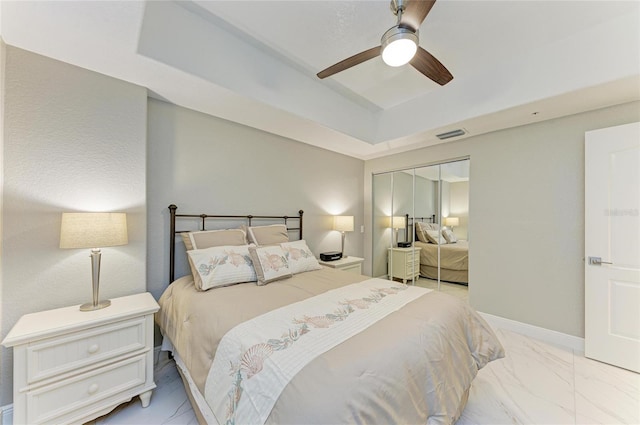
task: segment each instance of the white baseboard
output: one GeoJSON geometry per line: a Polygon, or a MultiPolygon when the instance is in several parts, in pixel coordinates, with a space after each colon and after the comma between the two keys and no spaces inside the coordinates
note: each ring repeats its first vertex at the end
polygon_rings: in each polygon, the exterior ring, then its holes
{"type": "Polygon", "coordinates": [[[482,317],[494,328],[499,328],[519,333],[529,337],[553,344],[562,346],[577,351],[584,352],[584,338],[582,338],[552,330],[500,317],[485,313],[479,312],[482,317]]]}
{"type": "Polygon", "coordinates": [[[13,423],[13,404],[12,404],[0,407],[0,425],[12,425],[13,423]]]}

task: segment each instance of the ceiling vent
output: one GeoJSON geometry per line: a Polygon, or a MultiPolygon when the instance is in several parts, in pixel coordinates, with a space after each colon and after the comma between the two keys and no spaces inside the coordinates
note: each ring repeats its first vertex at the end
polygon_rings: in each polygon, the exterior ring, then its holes
{"type": "Polygon", "coordinates": [[[439,139],[443,140],[447,139],[464,135],[466,132],[462,129],[457,129],[452,131],[451,131],[444,133],[442,133],[435,136],[439,138],[439,139]]]}

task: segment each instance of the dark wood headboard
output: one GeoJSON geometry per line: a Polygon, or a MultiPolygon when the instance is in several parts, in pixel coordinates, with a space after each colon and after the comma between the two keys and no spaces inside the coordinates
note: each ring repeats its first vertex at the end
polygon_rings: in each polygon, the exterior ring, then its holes
{"type": "MultiPolygon", "coordinates": [[[[432,223],[436,223],[436,215],[434,214],[428,217],[410,217],[409,214],[405,214],[405,229],[408,229],[417,221],[432,223]]],[[[409,233],[407,230],[405,233],[405,240],[406,242],[410,242],[409,237],[409,233]]]]}
{"type": "Polygon", "coordinates": [[[282,221],[287,227],[287,231],[298,231],[299,240],[303,238],[303,210],[299,210],[297,216],[289,216],[285,215],[281,216],[265,215],[226,215],[204,214],[177,214],[178,207],[174,204],[169,205],[170,215],[170,258],[169,283],[173,282],[175,278],[175,267],[176,235],[180,233],[192,231],[194,230],[176,230],[176,219],[199,219],[199,230],[203,231],[207,230],[206,225],[208,221],[217,219],[242,221],[248,226],[252,226],[254,220],[282,221]],[[298,220],[298,227],[289,227],[289,220],[298,220]]]}

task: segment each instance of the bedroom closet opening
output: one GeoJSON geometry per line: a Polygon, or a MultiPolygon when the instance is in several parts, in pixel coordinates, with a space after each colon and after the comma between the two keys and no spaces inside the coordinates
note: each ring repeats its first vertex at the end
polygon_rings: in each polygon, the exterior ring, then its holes
{"type": "Polygon", "coordinates": [[[463,298],[467,298],[468,276],[469,239],[468,225],[469,219],[469,175],[470,159],[464,159],[432,165],[381,173],[373,175],[373,205],[372,254],[373,276],[394,280],[449,292],[463,298]]]}

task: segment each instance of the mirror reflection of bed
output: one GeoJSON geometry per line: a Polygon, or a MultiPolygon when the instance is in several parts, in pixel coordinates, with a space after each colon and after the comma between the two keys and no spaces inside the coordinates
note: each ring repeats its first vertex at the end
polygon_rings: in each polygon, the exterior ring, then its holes
{"type": "MultiPolygon", "coordinates": [[[[469,269],[469,236],[468,232],[469,212],[469,170],[470,160],[464,160],[373,175],[374,196],[373,200],[374,222],[373,267],[375,276],[398,276],[392,270],[403,265],[392,264],[396,259],[385,253],[399,250],[397,242],[405,242],[416,250],[415,272],[416,278],[410,280],[413,284],[450,293],[464,299],[468,299],[469,269]],[[402,226],[389,229],[384,223],[397,216],[404,216],[402,226]]],[[[401,248],[410,251],[415,251],[410,248],[401,248]]]]}
{"type": "Polygon", "coordinates": [[[468,274],[468,260],[469,244],[468,240],[457,238],[450,227],[441,225],[432,221],[426,221],[421,217],[410,218],[407,214],[408,229],[415,229],[413,246],[420,248],[419,271],[420,278],[416,284],[432,289],[437,289],[439,280],[441,290],[453,293],[462,298],[467,298],[468,274]],[[441,238],[436,238],[437,234],[441,238]]]}

